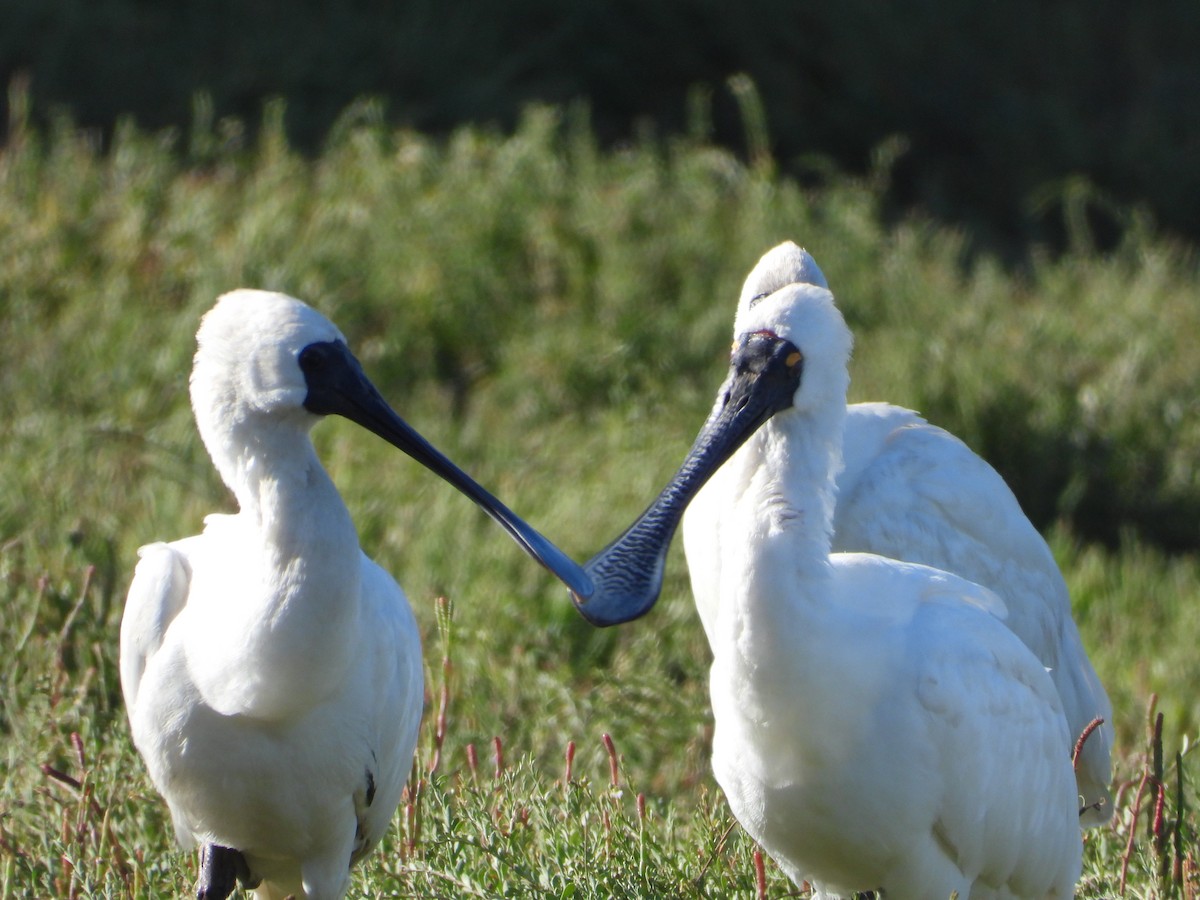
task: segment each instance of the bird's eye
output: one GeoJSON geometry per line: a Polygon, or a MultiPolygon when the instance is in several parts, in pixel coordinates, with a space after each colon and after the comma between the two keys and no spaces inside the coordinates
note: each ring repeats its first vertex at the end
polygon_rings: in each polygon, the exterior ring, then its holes
{"type": "Polygon", "coordinates": [[[764,291],[752,297],[749,301],[748,306],[751,308],[763,299],[770,295],[771,291],[764,291]]]}
{"type": "Polygon", "coordinates": [[[304,348],[299,355],[298,362],[303,372],[316,372],[325,368],[328,362],[327,357],[320,346],[315,343],[304,348]]]}

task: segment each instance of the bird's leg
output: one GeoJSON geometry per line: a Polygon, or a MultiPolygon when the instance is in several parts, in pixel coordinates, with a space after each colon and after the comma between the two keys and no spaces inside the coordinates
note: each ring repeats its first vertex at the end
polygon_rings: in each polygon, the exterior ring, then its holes
{"type": "Polygon", "coordinates": [[[254,878],[242,853],[234,849],[208,843],[201,848],[200,873],[197,889],[197,900],[225,900],[233,891],[239,881],[245,888],[255,888],[261,880],[254,878]]]}

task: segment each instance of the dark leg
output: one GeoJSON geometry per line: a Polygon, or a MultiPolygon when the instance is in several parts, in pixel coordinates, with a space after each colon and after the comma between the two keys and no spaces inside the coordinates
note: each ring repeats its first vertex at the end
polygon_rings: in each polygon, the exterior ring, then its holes
{"type": "Polygon", "coordinates": [[[200,874],[197,886],[197,900],[227,900],[239,881],[247,887],[255,887],[259,881],[254,880],[252,885],[251,873],[243,855],[237,850],[213,844],[206,844],[201,848],[200,874]]]}

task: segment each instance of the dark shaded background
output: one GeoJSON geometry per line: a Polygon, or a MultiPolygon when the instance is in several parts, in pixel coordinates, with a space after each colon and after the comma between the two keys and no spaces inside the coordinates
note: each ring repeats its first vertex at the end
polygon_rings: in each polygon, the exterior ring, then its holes
{"type": "Polygon", "coordinates": [[[384,98],[389,120],[438,134],[468,121],[509,127],[525,103],[585,100],[601,139],[617,143],[649,125],[661,136],[698,126],[687,98],[709,96],[706,132],[743,151],[746,131],[727,79],[748,73],[763,98],[773,153],[786,172],[810,178],[830,161],[847,172],[865,171],[873,150],[891,135],[904,136],[906,149],[892,169],[891,210],[916,208],[967,228],[974,245],[1019,257],[1035,242],[1061,246],[1064,197],[1082,197],[1100,243],[1113,240],[1131,211],[1149,212],[1160,227],[1191,239],[1200,238],[1200,3],[1190,0],[1135,4],[1110,0],[1010,0],[1002,2],[840,0],[836,3],[596,0],[480,0],[471,3],[278,0],[7,0],[0,5],[0,81],[28,84],[35,117],[44,121],[60,110],[103,136],[122,115],[145,127],[188,126],[197,92],[210,94],[216,114],[258,123],[265,97],[285,97],[288,132],[300,146],[314,150],[345,106],[364,95],[384,98]]]}

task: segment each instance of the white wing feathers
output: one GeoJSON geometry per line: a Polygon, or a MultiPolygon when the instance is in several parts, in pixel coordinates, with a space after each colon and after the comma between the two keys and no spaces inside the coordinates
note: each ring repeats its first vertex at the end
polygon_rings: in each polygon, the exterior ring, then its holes
{"type": "MultiPolygon", "coordinates": [[[[1006,625],[1030,648],[1050,673],[1062,700],[1073,743],[1086,726],[1097,716],[1111,722],[1111,704],[1088,658],[1072,616],[1068,589],[1048,546],[1023,513],[1014,495],[996,471],[951,433],[927,424],[913,412],[885,404],[856,404],[848,407],[845,435],[846,468],[839,477],[833,548],[838,551],[862,551],[942,569],[984,586],[998,594],[1007,609],[1006,625]]],[[[1090,736],[1077,775],[1085,806],[1106,801],[1111,778],[1111,723],[1090,736]]],[[[1086,814],[1084,824],[1097,825],[1109,817],[1111,806],[1086,814]]]]}
{"type": "MultiPolygon", "coordinates": [[[[911,632],[925,643],[914,649],[922,661],[918,697],[930,720],[932,743],[941,755],[937,764],[946,792],[935,829],[946,851],[963,872],[971,872],[979,883],[1006,888],[1014,896],[1032,896],[1061,869],[1061,861],[1077,853],[1078,837],[1046,825],[1070,801],[1070,787],[1062,781],[1063,753],[1069,739],[1060,700],[1050,680],[1016,639],[998,629],[985,629],[978,616],[944,607],[920,612],[911,632]],[[1011,760],[1020,758],[1024,785],[1014,786],[1011,760]],[[963,633],[977,631],[979,640],[963,641],[963,633]]],[[[1068,896],[1079,871],[1076,867],[1055,896],[1068,896]]]]}
{"type": "Polygon", "coordinates": [[[120,676],[127,710],[135,709],[138,691],[148,660],[160,647],[168,627],[186,604],[191,576],[190,567],[185,556],[164,541],[142,546],[138,552],[140,560],[128,593],[121,629],[120,644],[120,676]]]}

